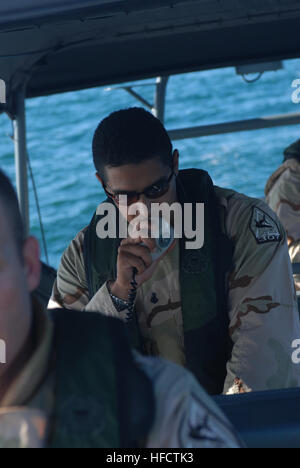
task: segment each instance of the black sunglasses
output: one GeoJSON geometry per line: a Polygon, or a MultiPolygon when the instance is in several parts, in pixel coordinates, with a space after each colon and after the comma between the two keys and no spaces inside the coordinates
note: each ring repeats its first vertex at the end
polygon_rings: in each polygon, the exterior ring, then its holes
{"type": "Polygon", "coordinates": [[[127,197],[127,205],[130,205],[139,201],[141,195],[145,195],[148,199],[152,200],[157,199],[163,196],[168,192],[170,187],[170,183],[172,179],[175,174],[173,170],[172,173],[168,179],[164,178],[147,188],[142,192],[126,192],[118,194],[114,194],[109,192],[106,188],[106,186],[103,187],[107,196],[111,198],[118,205],[122,205],[123,199],[120,197],[127,197]]]}

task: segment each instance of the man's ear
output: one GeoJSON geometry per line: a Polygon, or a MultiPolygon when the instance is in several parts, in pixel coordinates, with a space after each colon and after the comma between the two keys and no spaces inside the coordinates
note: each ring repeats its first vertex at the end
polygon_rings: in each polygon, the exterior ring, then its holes
{"type": "Polygon", "coordinates": [[[96,177],[102,186],[103,188],[104,186],[104,182],[102,178],[101,177],[98,172],[95,173],[96,177]]]}
{"type": "Polygon", "coordinates": [[[29,291],[32,292],[36,290],[40,283],[41,274],[41,270],[40,253],[39,243],[37,239],[33,237],[26,238],[23,248],[23,254],[25,273],[26,278],[29,291]]]}
{"type": "Polygon", "coordinates": [[[175,174],[178,175],[179,171],[179,160],[180,154],[179,156],[179,152],[176,148],[176,150],[174,150],[173,155],[173,165],[175,174]]]}

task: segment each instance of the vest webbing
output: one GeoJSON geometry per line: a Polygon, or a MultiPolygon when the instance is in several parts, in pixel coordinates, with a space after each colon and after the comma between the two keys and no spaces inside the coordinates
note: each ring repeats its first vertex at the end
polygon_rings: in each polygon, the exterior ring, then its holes
{"type": "MultiPolygon", "coordinates": [[[[226,374],[226,367],[232,348],[228,332],[229,322],[225,289],[225,276],[232,267],[233,247],[231,242],[222,232],[220,218],[220,210],[212,181],[207,172],[200,170],[186,170],[180,172],[177,181],[177,187],[178,199],[181,204],[192,203],[195,210],[196,203],[205,203],[205,242],[203,248],[196,250],[186,250],[185,245],[187,239],[183,238],[180,242],[180,278],[185,345],[187,368],[192,371],[204,388],[211,394],[217,394],[222,393],[226,374]]],[[[115,280],[118,250],[120,239],[99,239],[96,233],[97,224],[102,217],[95,214],[85,234],[84,251],[86,274],[91,299],[107,280],[115,280]]],[[[130,327],[132,345],[141,350],[141,339],[136,318],[134,322],[130,327]]]]}
{"type": "Polygon", "coordinates": [[[152,426],[155,409],[152,385],[144,373],[135,365],[124,325],[121,321],[103,316],[99,314],[64,310],[50,311],[55,325],[55,360],[54,364],[55,374],[55,404],[49,444],[53,448],[131,448],[146,437],[152,426]]]}

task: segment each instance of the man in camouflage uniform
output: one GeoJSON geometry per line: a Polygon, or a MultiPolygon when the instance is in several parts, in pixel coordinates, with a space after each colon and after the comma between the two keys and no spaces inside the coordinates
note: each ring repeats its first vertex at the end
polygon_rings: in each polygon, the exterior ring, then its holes
{"type": "MultiPolygon", "coordinates": [[[[266,199],[268,204],[278,216],[287,232],[288,239],[289,251],[292,263],[300,263],[300,139],[285,150],[284,155],[284,162],[272,175],[268,181],[265,189],[266,199]]],[[[295,276],[296,290],[300,292],[300,275],[295,276]]]]}
{"type": "MultiPolygon", "coordinates": [[[[233,266],[226,279],[227,303],[226,313],[229,319],[229,329],[225,332],[233,342],[233,350],[227,365],[227,372],[223,392],[232,393],[238,379],[246,385],[239,385],[240,393],[250,389],[256,391],[300,386],[300,368],[291,361],[292,341],[300,337],[299,319],[285,232],[279,220],[265,203],[235,192],[215,187],[219,213],[214,213],[220,220],[223,232],[234,243],[233,266]]],[[[148,249],[129,239],[122,242],[118,258],[118,276],[116,282],[104,284],[91,299],[89,293],[84,253],[85,228],[76,236],[63,255],[54,287],[50,306],[58,306],[85,311],[100,311],[109,316],[125,318],[127,311],[119,312],[113,295],[125,301],[128,295],[133,266],[139,270],[136,312],[146,354],[160,356],[182,366],[186,366],[186,345],[183,330],[182,301],[179,277],[179,244],[153,265],[148,257],[153,246],[148,239],[148,249]]],[[[108,195],[116,199],[119,194],[138,192],[143,203],[148,206],[152,203],[144,193],[145,189],[162,177],[169,178],[171,169],[178,175],[178,150],[173,151],[171,143],[164,129],[151,115],[140,109],[132,109],[113,114],[100,124],[94,138],[94,159],[98,178],[105,188],[108,195]],[[156,145],[160,137],[164,141],[166,157],[162,158],[156,145]],[[105,155],[112,160],[103,162],[105,168],[101,168],[101,160],[105,155]],[[172,163],[168,162],[170,147],[172,163]]],[[[157,201],[171,204],[177,200],[175,180],[171,180],[168,192],[157,201]]]]}
{"type": "MultiPolygon", "coordinates": [[[[139,419],[138,408],[142,401],[148,402],[132,391],[128,395],[132,400],[129,406],[122,410],[122,401],[126,401],[126,381],[120,389],[111,388],[120,392],[121,397],[115,409],[117,417],[114,422],[108,401],[100,398],[101,390],[114,372],[113,368],[102,369],[97,360],[89,375],[85,373],[101,345],[101,340],[96,332],[94,353],[89,353],[86,346],[83,351],[77,340],[75,344],[79,349],[77,356],[69,352],[70,330],[74,328],[74,313],[79,321],[79,334],[86,337],[88,343],[91,338],[91,327],[87,326],[87,317],[73,311],[67,311],[68,322],[64,333],[58,332],[57,324],[32,296],[39,284],[40,274],[39,245],[34,237],[25,238],[16,195],[7,177],[0,170],[0,344],[7,344],[0,349],[0,448],[39,448],[48,447],[71,448],[98,448],[104,431],[108,440],[112,440],[118,419],[123,419],[125,432],[134,426],[139,419]],[[59,372],[60,363],[68,352],[72,365],[59,372]],[[69,384],[60,395],[61,384],[66,378],[69,384]],[[75,399],[78,382],[80,386],[80,399],[75,399]],[[63,343],[63,353],[59,353],[59,343],[63,343]],[[71,377],[72,372],[76,373],[76,378],[71,377]],[[91,388],[91,379],[96,378],[91,388]],[[133,426],[127,421],[132,420],[133,426]]],[[[153,394],[155,404],[151,408],[150,425],[139,429],[138,440],[130,441],[135,446],[162,448],[240,447],[240,443],[231,426],[218,408],[200,387],[191,374],[179,367],[160,359],[146,358],[134,353],[135,369],[147,386],[141,387],[153,394]]],[[[122,340],[124,326],[120,321],[92,313],[88,314],[95,325],[109,323],[119,328],[119,336],[122,340]]],[[[122,351],[132,360],[130,347],[125,339],[122,351]]],[[[104,445],[104,448],[118,448],[118,445],[104,445]]],[[[66,311],[59,310],[59,318],[66,311]]],[[[109,356],[104,355],[104,361],[109,360],[109,356]]]]}

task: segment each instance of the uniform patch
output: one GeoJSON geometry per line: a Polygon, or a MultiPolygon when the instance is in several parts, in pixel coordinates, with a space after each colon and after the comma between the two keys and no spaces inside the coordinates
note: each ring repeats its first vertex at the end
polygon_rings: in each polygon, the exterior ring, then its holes
{"type": "Polygon", "coordinates": [[[160,301],[159,300],[156,294],[157,293],[153,293],[151,297],[151,303],[155,305],[156,304],[160,301]]]}
{"type": "Polygon", "coordinates": [[[180,447],[195,448],[237,448],[242,447],[242,443],[240,441],[233,428],[227,420],[210,406],[209,406],[204,395],[201,399],[201,394],[196,394],[193,391],[189,397],[189,407],[187,412],[183,416],[179,429],[178,440],[180,444],[180,447]]]}
{"type": "Polygon", "coordinates": [[[254,236],[258,244],[262,244],[270,242],[279,242],[283,239],[278,226],[274,219],[273,219],[266,213],[261,209],[255,206],[252,211],[252,215],[250,225],[250,229],[254,236]]]}

